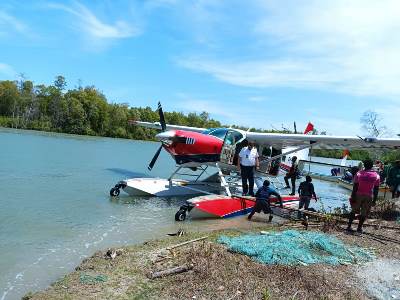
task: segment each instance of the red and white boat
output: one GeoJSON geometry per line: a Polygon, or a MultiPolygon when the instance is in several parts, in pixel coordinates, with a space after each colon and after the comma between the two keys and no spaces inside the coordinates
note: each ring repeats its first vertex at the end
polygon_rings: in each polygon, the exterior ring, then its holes
{"type": "MultiPolygon", "coordinates": [[[[253,197],[230,196],[222,195],[206,195],[192,198],[186,201],[186,204],[181,207],[174,217],[176,221],[184,221],[189,214],[191,218],[228,218],[246,214],[251,211],[255,204],[255,198],[253,197]]],[[[299,196],[282,196],[283,206],[289,208],[298,208],[299,200],[299,196]]],[[[271,204],[277,204],[277,198],[271,197],[271,204]]]]}

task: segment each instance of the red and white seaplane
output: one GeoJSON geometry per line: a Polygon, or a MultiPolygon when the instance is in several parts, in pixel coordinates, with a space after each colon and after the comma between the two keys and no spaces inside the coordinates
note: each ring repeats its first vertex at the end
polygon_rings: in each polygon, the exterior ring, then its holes
{"type": "MultiPolygon", "coordinates": [[[[152,169],[163,147],[173,157],[178,167],[168,179],[156,178],[136,178],[124,180],[117,183],[110,191],[110,196],[118,196],[121,189],[133,196],[142,195],[166,197],[171,196],[186,196],[203,195],[186,200],[186,205],[182,206],[175,216],[175,220],[184,220],[189,212],[192,217],[220,217],[224,218],[248,213],[254,205],[254,198],[240,196],[240,177],[236,172],[236,165],[241,144],[244,139],[255,142],[259,147],[259,153],[263,153],[264,148],[269,149],[270,155],[262,159],[260,163],[260,170],[256,173],[256,177],[269,177],[274,185],[278,185],[274,179],[278,174],[280,166],[290,166],[292,156],[297,156],[299,160],[306,160],[310,149],[342,149],[381,148],[400,149],[400,139],[386,139],[337,136],[251,132],[232,128],[215,128],[209,129],[166,124],[162,108],[159,102],[158,108],[160,122],[153,123],[149,122],[133,121],[133,124],[144,127],[158,129],[163,131],[155,136],[161,143],[147,169],[152,169]],[[195,180],[187,180],[174,178],[178,175],[190,175],[195,176],[195,180]],[[214,168],[215,172],[209,176],[204,176],[208,167],[214,168]],[[183,168],[192,174],[180,173],[183,168]]],[[[297,196],[290,196],[282,195],[284,206],[296,206],[299,200],[297,196]]]]}

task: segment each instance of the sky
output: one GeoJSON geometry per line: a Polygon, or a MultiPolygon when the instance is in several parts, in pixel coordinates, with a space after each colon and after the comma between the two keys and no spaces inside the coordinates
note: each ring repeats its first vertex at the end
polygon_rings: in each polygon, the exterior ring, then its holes
{"type": "Polygon", "coordinates": [[[70,89],[83,85],[93,85],[103,92],[109,102],[127,103],[131,106],[149,106],[155,109],[160,100],[165,111],[197,112],[208,111],[211,117],[225,124],[270,129],[292,128],[295,120],[299,129],[305,128],[310,120],[319,131],[334,135],[366,135],[360,124],[360,118],[366,110],[376,111],[392,135],[400,133],[400,1],[394,0],[326,0],[322,1],[282,0],[277,1],[261,0],[159,0],[35,1],[1,0],[0,5],[0,80],[16,80],[21,74],[38,84],[51,84],[57,75],[63,75],[70,89]]]}

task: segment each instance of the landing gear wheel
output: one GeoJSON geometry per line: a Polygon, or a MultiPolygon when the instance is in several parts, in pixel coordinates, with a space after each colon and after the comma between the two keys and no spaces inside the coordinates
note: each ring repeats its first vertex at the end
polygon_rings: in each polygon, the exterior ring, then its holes
{"type": "Polygon", "coordinates": [[[180,209],[175,215],[175,221],[184,221],[186,218],[186,210],[184,209],[180,209]]]}
{"type": "Polygon", "coordinates": [[[120,189],[117,187],[113,187],[110,191],[110,196],[114,197],[119,196],[120,192],[120,189]]]}

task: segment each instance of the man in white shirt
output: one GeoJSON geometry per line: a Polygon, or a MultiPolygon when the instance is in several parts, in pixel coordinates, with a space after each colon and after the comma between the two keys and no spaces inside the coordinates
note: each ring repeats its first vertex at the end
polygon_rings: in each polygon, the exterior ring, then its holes
{"type": "Polygon", "coordinates": [[[239,171],[241,172],[242,182],[243,195],[247,195],[254,196],[254,168],[259,169],[259,157],[257,149],[254,147],[254,143],[252,142],[249,143],[246,139],[242,143],[243,147],[239,153],[238,166],[239,171]]]}

